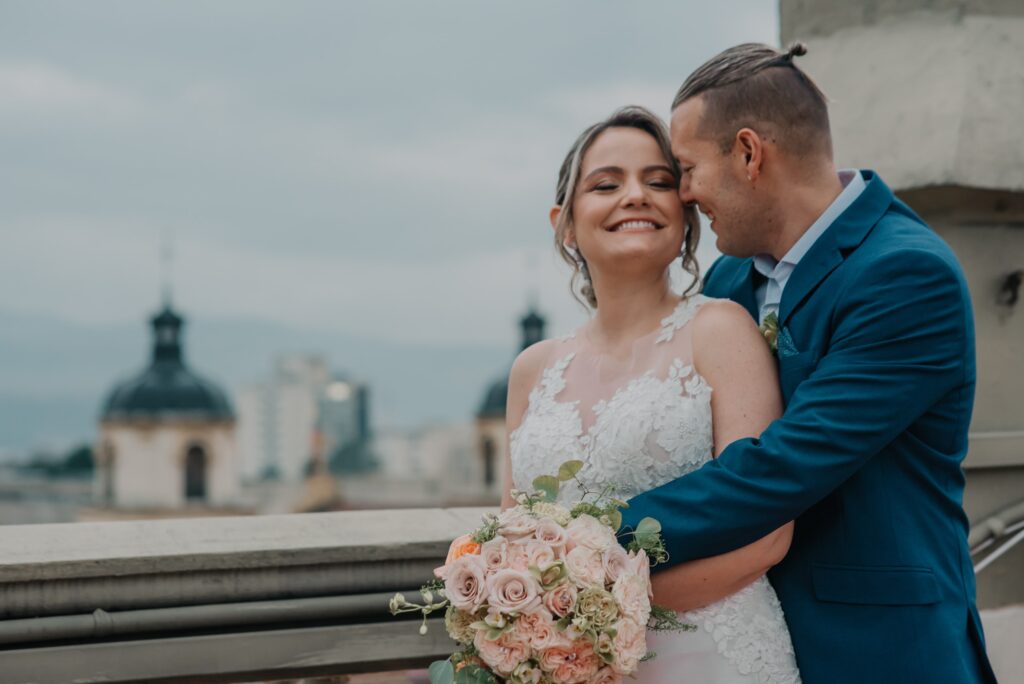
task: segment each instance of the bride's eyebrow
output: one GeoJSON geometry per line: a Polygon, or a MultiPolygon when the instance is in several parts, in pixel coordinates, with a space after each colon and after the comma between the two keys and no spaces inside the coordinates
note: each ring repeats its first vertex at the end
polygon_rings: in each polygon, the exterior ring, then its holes
{"type": "Polygon", "coordinates": [[[584,177],[584,182],[594,176],[603,173],[608,173],[623,174],[624,170],[620,167],[616,166],[604,166],[593,170],[584,177]]]}

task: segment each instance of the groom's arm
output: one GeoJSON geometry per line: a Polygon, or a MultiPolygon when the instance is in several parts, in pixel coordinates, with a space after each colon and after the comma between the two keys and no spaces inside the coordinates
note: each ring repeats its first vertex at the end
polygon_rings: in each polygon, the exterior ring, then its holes
{"type": "Polygon", "coordinates": [[[631,499],[622,519],[625,526],[633,527],[646,515],[659,519],[672,563],[716,555],[748,544],[797,517],[844,482],[946,394],[973,382],[965,362],[972,322],[969,302],[960,271],[953,258],[921,249],[902,249],[881,257],[850,281],[847,291],[839,293],[830,345],[809,377],[795,391],[783,417],[771,424],[759,439],[738,439],[702,469],[631,499]]]}

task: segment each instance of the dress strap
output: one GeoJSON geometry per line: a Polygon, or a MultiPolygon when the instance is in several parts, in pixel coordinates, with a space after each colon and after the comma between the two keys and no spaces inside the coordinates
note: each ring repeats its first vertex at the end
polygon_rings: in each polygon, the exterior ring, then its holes
{"type": "Polygon", "coordinates": [[[700,294],[684,297],[672,313],[661,321],[662,325],[655,343],[668,342],[672,340],[676,332],[689,323],[699,309],[709,298],[700,294]]]}

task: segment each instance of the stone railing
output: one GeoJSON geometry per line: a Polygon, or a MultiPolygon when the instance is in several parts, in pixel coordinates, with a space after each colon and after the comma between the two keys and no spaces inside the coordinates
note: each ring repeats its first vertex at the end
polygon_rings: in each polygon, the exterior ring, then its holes
{"type": "Polygon", "coordinates": [[[426,636],[419,635],[416,623],[390,617],[386,602],[395,591],[414,592],[443,560],[450,539],[477,526],[485,509],[431,509],[425,510],[364,511],[280,516],[14,526],[0,527],[0,678],[5,684],[83,682],[233,682],[320,676],[419,667],[450,652],[453,646],[440,622],[434,620],[426,636]]]}

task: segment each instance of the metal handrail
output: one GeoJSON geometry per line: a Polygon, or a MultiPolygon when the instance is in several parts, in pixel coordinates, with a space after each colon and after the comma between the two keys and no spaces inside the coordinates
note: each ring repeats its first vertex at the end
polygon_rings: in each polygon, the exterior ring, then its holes
{"type": "Polygon", "coordinates": [[[985,557],[974,565],[975,574],[980,573],[1019,544],[1024,540],[1024,499],[987,518],[971,528],[968,539],[971,555],[976,556],[989,550],[985,557]]]}

